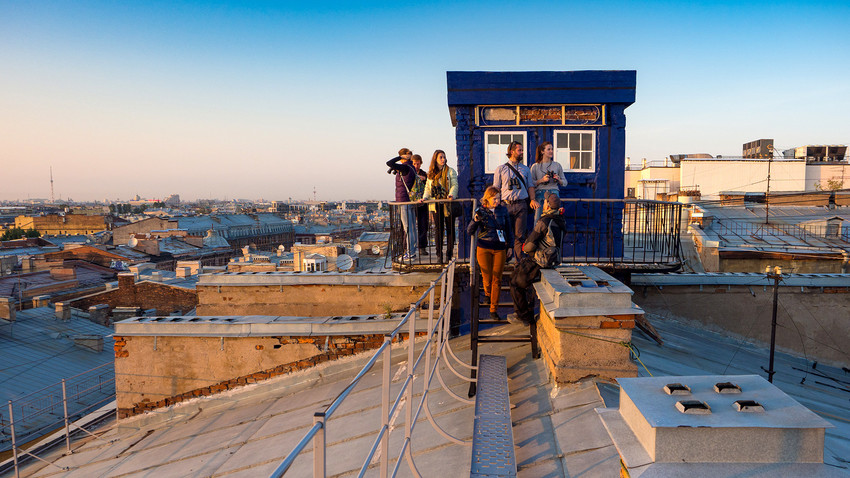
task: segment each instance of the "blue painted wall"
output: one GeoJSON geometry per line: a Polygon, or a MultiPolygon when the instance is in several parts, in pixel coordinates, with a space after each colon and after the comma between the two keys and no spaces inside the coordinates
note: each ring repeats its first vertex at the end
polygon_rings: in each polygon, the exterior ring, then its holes
{"type": "MultiPolygon", "coordinates": [[[[501,126],[476,126],[476,105],[604,105],[604,126],[568,125],[569,130],[595,130],[595,170],[591,172],[565,172],[569,185],[560,189],[561,198],[623,198],[625,162],[625,109],[635,101],[636,71],[624,71],[510,72],[447,72],[448,104],[456,134],[460,196],[480,198],[487,186],[492,184],[492,174],[485,174],[484,131],[526,131],[526,164],[531,167],[538,144],[545,141],[552,142],[555,129],[565,129],[564,125],[501,126]]],[[[564,243],[564,256],[609,256],[622,254],[622,239],[621,235],[622,209],[596,207],[583,203],[566,207],[565,213],[571,232],[564,243]]]]}

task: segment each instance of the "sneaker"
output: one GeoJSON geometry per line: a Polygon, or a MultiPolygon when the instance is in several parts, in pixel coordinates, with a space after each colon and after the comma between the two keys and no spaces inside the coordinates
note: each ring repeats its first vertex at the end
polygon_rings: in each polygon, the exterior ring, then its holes
{"type": "Polygon", "coordinates": [[[423,249],[420,253],[420,255],[424,256],[428,256],[431,254],[428,251],[423,249]]]}
{"type": "Polygon", "coordinates": [[[414,252],[413,254],[405,253],[402,257],[403,260],[405,261],[409,261],[417,258],[417,254],[414,252]]]}
{"type": "Polygon", "coordinates": [[[492,320],[499,320],[499,321],[503,320],[499,315],[497,312],[493,311],[494,312],[490,312],[489,319],[492,320]]]}
{"type": "Polygon", "coordinates": [[[531,326],[530,322],[529,322],[518,317],[516,313],[512,313],[507,315],[507,319],[511,324],[518,325],[531,326]]]}

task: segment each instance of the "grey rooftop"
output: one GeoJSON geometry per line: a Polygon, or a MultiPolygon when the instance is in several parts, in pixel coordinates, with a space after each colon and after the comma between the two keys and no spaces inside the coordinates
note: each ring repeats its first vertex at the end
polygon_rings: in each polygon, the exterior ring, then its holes
{"type": "MultiPolygon", "coordinates": [[[[65,457],[57,451],[47,457],[54,464],[71,468],[66,472],[37,462],[24,470],[23,476],[89,477],[94,476],[179,476],[248,477],[267,476],[312,425],[313,413],[322,409],[345,387],[368,356],[360,355],[209,397],[196,399],[120,422],[120,427],[100,430],[101,441],[86,437],[73,442],[74,453],[65,457]]],[[[619,388],[616,384],[586,380],[560,388],[551,383],[543,360],[532,360],[526,344],[486,344],[481,353],[504,355],[507,359],[512,422],[519,477],[610,477],[619,475],[619,455],[595,409],[619,406],[619,388]]],[[[704,329],[659,318],[652,323],[666,341],[663,347],[635,332],[633,340],[647,369],[639,368],[640,375],[748,375],[761,373],[759,366],[766,364],[767,350],[704,329]]],[[[815,370],[802,358],[777,353],[775,385],[833,426],[825,431],[824,462],[838,477],[850,474],[850,394],[840,381],[847,380],[841,369],[820,364],[815,370]]],[[[380,401],[380,370],[372,370],[328,423],[328,475],[352,476],[360,466],[379,427],[380,401]]],[[[413,455],[424,476],[451,477],[469,474],[471,448],[452,444],[432,429],[423,415],[413,438],[413,455]]],[[[453,401],[438,386],[432,387],[431,408],[436,420],[451,433],[466,440],[472,438],[474,406],[453,401]]],[[[802,476],[808,464],[766,465],[748,465],[746,476],[802,476]]],[[[684,464],[667,473],[642,476],[717,476],[718,465],[684,464]]],[[[309,449],[296,460],[288,477],[310,476],[312,457],[309,449]]],[[[452,339],[456,353],[464,360],[469,360],[468,336],[452,339]]],[[[448,388],[464,394],[467,384],[450,373],[444,375],[448,388]]],[[[401,441],[404,426],[397,426],[391,436],[391,454],[401,441]]],[[[501,326],[495,333],[519,333],[515,326],[501,326]]],[[[395,363],[407,360],[403,350],[394,349],[395,363]]],[[[731,476],[742,467],[726,467],[723,474],[731,476]]],[[[404,463],[398,476],[411,476],[404,463]]],[[[393,387],[399,387],[404,378],[398,377],[393,387]]],[[[414,390],[421,389],[420,377],[414,390]]]]}

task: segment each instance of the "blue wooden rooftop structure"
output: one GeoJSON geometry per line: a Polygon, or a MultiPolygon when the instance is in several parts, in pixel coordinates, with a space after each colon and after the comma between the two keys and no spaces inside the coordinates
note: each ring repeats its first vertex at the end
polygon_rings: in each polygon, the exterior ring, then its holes
{"type": "MultiPolygon", "coordinates": [[[[447,72],[447,99],[452,123],[456,130],[459,196],[480,198],[487,186],[492,184],[494,168],[506,161],[507,146],[513,140],[519,141],[524,145],[526,166],[534,165],[536,146],[547,141],[553,143],[556,161],[563,167],[568,184],[560,189],[561,198],[623,199],[625,162],[625,109],[635,101],[636,72],[632,70],[619,71],[465,72],[447,72]]],[[[566,237],[564,255],[594,255],[588,238],[593,237],[594,244],[605,244],[599,256],[622,255],[622,207],[600,207],[599,203],[565,203],[567,220],[573,232],[566,237]]]]}

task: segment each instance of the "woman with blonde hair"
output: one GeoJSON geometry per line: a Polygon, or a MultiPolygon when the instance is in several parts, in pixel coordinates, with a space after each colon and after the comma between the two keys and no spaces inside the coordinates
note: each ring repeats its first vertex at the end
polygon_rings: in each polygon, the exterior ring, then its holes
{"type": "Polygon", "coordinates": [[[467,228],[468,235],[477,234],[477,243],[476,258],[481,271],[483,287],[486,296],[490,297],[490,320],[501,320],[497,312],[503,272],[508,248],[514,242],[511,234],[510,219],[507,209],[501,205],[501,194],[498,188],[490,186],[485,191],[481,199],[481,207],[477,208],[467,228]]]}
{"type": "Polygon", "coordinates": [[[531,179],[535,189],[535,199],[540,205],[535,212],[535,224],[541,216],[543,210],[542,206],[547,197],[551,194],[559,195],[559,187],[568,185],[562,167],[559,162],[553,161],[554,150],[551,142],[546,141],[539,144],[536,149],[536,162],[531,168],[531,179]]]}
{"type": "MultiPolygon", "coordinates": [[[[441,150],[435,150],[428,171],[423,200],[436,199],[454,199],[458,192],[457,171],[447,165],[445,152],[441,150]]],[[[435,242],[436,250],[440,263],[443,263],[443,234],[446,233],[447,263],[451,260],[453,255],[455,236],[455,213],[451,203],[436,203],[430,205],[431,216],[435,226],[435,242]]]]}

